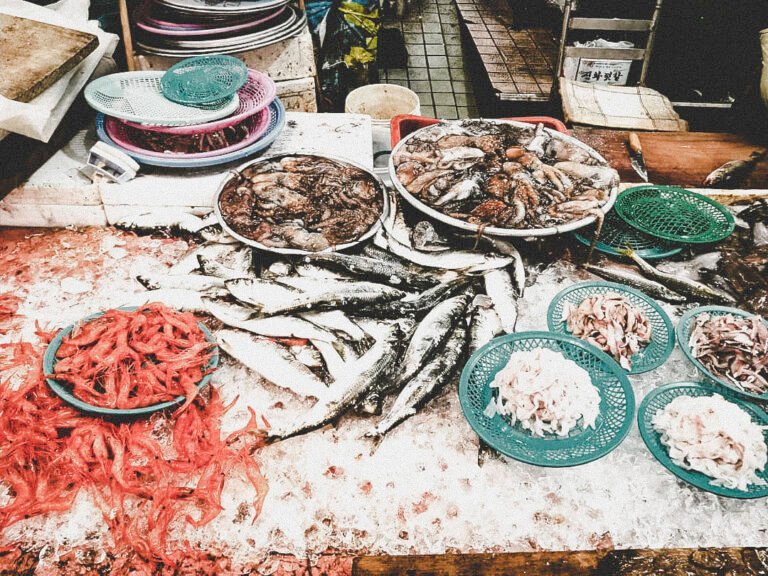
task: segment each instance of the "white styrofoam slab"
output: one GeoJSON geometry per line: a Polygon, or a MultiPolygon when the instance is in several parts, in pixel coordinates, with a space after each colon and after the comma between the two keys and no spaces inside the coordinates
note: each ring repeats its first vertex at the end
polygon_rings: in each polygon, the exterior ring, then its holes
{"type": "Polygon", "coordinates": [[[102,207],[106,217],[107,224],[112,225],[127,219],[131,220],[139,218],[145,215],[151,215],[152,219],[156,222],[155,226],[171,226],[181,220],[180,215],[184,213],[192,214],[196,216],[203,216],[210,213],[211,207],[207,205],[203,206],[147,206],[125,205],[106,205],[102,207]]]}
{"type": "Polygon", "coordinates": [[[94,206],[65,205],[51,204],[8,204],[3,201],[0,205],[0,226],[38,227],[95,226],[107,226],[108,222],[105,213],[104,207],[100,205],[94,206]]]}

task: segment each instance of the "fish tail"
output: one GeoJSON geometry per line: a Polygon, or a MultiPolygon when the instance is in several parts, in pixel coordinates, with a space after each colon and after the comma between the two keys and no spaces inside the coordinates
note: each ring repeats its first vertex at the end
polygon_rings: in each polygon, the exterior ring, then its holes
{"type": "Polygon", "coordinates": [[[384,438],[384,434],[380,433],[377,428],[365,433],[364,437],[371,440],[371,445],[369,453],[370,456],[373,456],[378,449],[382,442],[384,438]]]}

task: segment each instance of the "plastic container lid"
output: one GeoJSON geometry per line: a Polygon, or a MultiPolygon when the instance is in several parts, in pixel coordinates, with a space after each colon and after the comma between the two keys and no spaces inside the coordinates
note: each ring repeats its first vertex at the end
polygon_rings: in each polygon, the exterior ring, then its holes
{"type": "Polygon", "coordinates": [[[225,99],[197,107],[188,106],[168,100],[163,94],[161,86],[161,79],[165,72],[157,71],[147,72],[128,72],[113,74],[96,79],[87,85],[84,94],[87,101],[94,109],[107,115],[137,123],[166,126],[178,126],[208,123],[229,116],[238,108],[239,99],[236,93],[225,99]]]}
{"type": "Polygon", "coordinates": [[[649,185],[630,188],[622,192],[616,200],[615,209],[618,215],[629,225],[646,234],[672,242],[697,244],[717,242],[729,236],[735,228],[735,222],[733,217],[724,206],[702,195],[678,187],[649,185]]]}
{"type": "Polygon", "coordinates": [[[231,56],[221,55],[211,55],[186,59],[171,66],[161,78],[161,88],[164,96],[170,100],[182,104],[194,106],[216,102],[232,96],[246,83],[248,76],[248,69],[243,61],[231,56]]]}
{"type": "Polygon", "coordinates": [[[624,297],[634,306],[643,311],[651,326],[651,341],[630,358],[631,368],[627,373],[634,374],[647,372],[661,366],[669,357],[674,348],[675,336],[671,320],[658,303],[643,293],[619,283],[596,281],[576,284],[565,289],[556,295],[550,304],[547,315],[548,329],[553,332],[571,335],[562,317],[565,304],[570,303],[576,306],[588,298],[609,293],[614,293],[624,297]]]}

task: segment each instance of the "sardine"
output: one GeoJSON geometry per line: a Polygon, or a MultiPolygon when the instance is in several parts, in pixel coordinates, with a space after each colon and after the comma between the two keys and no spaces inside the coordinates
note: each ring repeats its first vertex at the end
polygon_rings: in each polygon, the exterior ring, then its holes
{"type": "Polygon", "coordinates": [[[161,303],[171,308],[182,311],[201,313],[207,312],[202,299],[201,293],[193,290],[181,289],[158,289],[156,290],[150,290],[131,295],[127,299],[122,305],[125,306],[141,306],[153,302],[161,303]]]}
{"type": "Polygon", "coordinates": [[[431,309],[445,299],[467,289],[474,279],[470,277],[461,276],[453,280],[439,284],[425,291],[414,297],[400,300],[395,300],[369,307],[365,307],[350,312],[354,315],[359,316],[367,316],[379,318],[391,318],[395,319],[420,315],[431,309]]]}
{"type": "Polygon", "coordinates": [[[479,294],[474,298],[469,330],[470,341],[469,352],[471,354],[489,342],[504,331],[499,317],[493,306],[493,302],[489,295],[479,294]]]}
{"type": "Polygon", "coordinates": [[[466,321],[462,318],[453,329],[440,353],[433,356],[431,360],[410,380],[397,397],[389,412],[377,425],[374,429],[367,433],[366,437],[373,438],[379,441],[388,432],[411,416],[451,380],[460,364],[466,348],[467,332],[466,321]]]}
{"type": "Polygon", "coordinates": [[[270,340],[257,337],[248,333],[230,330],[220,330],[216,335],[218,345],[229,355],[276,386],[290,390],[299,396],[306,397],[310,396],[320,399],[325,397],[330,389],[310,369],[296,359],[287,348],[270,340]]]}
{"type": "Polygon", "coordinates": [[[470,300],[470,295],[462,295],[445,300],[433,308],[418,325],[407,347],[402,360],[398,362],[399,373],[396,378],[379,383],[366,398],[363,411],[369,413],[377,413],[382,399],[391,392],[399,390],[425,365],[432,355],[442,353],[442,347],[450,335],[454,327],[464,316],[470,300]]]}
{"type": "Polygon", "coordinates": [[[294,262],[294,271],[300,276],[308,278],[337,280],[353,280],[352,276],[334,271],[322,266],[303,262],[294,262]]]}
{"type": "MultiPolygon", "coordinates": [[[[312,344],[317,350],[321,356],[326,370],[331,377],[333,381],[339,380],[347,375],[351,361],[347,363],[337,349],[331,344],[325,341],[319,340],[311,340],[312,344]]],[[[356,360],[355,356],[350,360],[356,360]]]]}
{"type": "Polygon", "coordinates": [[[202,252],[197,255],[198,261],[201,269],[205,275],[214,276],[227,280],[237,278],[255,278],[257,275],[253,267],[253,259],[252,252],[250,248],[237,245],[214,245],[207,246],[221,246],[221,249],[202,252]]]}
{"type": "Polygon", "coordinates": [[[357,404],[376,383],[391,376],[392,370],[401,345],[402,333],[396,324],[388,328],[386,334],[376,342],[372,348],[357,360],[349,365],[346,375],[331,384],[324,399],[315,404],[299,421],[283,429],[275,428],[269,431],[269,438],[274,441],[288,438],[320,428],[330,423],[357,404]]]}
{"type": "Polygon", "coordinates": [[[521,255],[515,246],[510,242],[496,238],[487,237],[497,252],[502,255],[507,256],[513,259],[512,268],[512,276],[518,297],[523,297],[526,286],[527,276],[524,262],[521,255]]]}
{"type": "Polygon", "coordinates": [[[213,291],[224,289],[224,280],[213,276],[208,276],[192,274],[183,275],[163,274],[159,274],[155,271],[147,270],[136,276],[136,280],[148,289],[187,289],[200,292],[213,291]]]}
{"type": "MultiPolygon", "coordinates": [[[[203,303],[207,312],[227,326],[240,329],[261,336],[279,338],[299,338],[311,340],[322,340],[333,345],[345,336],[317,325],[307,320],[292,316],[273,316],[265,318],[254,317],[254,311],[248,307],[230,304],[223,304],[209,298],[203,298],[203,303]]],[[[347,336],[348,341],[353,342],[351,338],[347,336]]]]}
{"type": "Polygon", "coordinates": [[[361,275],[370,280],[384,282],[388,284],[400,287],[407,286],[413,286],[419,288],[427,288],[436,284],[435,280],[428,276],[424,276],[414,273],[402,264],[359,256],[353,256],[336,252],[324,254],[315,254],[305,257],[305,262],[316,263],[321,263],[346,270],[354,274],[361,275]]]}
{"type": "Polygon", "coordinates": [[[736,303],[736,299],[726,292],[706,285],[681,275],[665,273],[659,270],[640,257],[631,249],[620,250],[625,255],[632,259],[646,276],[664,285],[678,293],[700,301],[711,302],[727,305],[731,305],[736,303]]]}
{"type": "Polygon", "coordinates": [[[746,160],[736,160],[727,162],[709,174],[703,181],[703,186],[718,188],[723,187],[734,186],[744,179],[759,161],[765,156],[766,152],[753,151],[746,160]]]}
{"type": "Polygon", "coordinates": [[[499,317],[504,331],[509,334],[514,332],[518,316],[517,298],[515,292],[512,279],[506,269],[497,269],[485,273],[484,277],[485,291],[491,298],[493,302],[495,310],[499,317]]]}
{"type": "Polygon", "coordinates": [[[373,337],[366,333],[359,325],[354,322],[341,310],[330,310],[319,312],[309,312],[301,314],[300,317],[316,325],[332,331],[337,334],[344,334],[358,354],[364,353],[374,342],[373,337]]]}
{"type": "Polygon", "coordinates": [[[621,269],[613,268],[605,268],[590,264],[583,264],[584,269],[608,280],[626,284],[631,287],[635,288],[655,298],[661,299],[671,303],[682,303],[687,301],[686,297],[673,291],[661,284],[657,282],[621,269]]]}
{"type": "Polygon", "coordinates": [[[302,293],[298,290],[271,280],[248,278],[236,278],[225,281],[225,286],[234,297],[239,301],[252,306],[259,310],[266,305],[290,301],[302,293]]]}
{"type": "Polygon", "coordinates": [[[200,228],[196,233],[197,236],[206,241],[209,242],[221,244],[241,244],[240,240],[236,239],[225,231],[220,224],[216,223],[200,228]]]}

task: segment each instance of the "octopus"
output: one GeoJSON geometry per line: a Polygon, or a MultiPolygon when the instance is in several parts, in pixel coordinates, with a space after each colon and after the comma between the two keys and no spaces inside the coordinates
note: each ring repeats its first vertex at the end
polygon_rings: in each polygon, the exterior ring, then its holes
{"type": "Polygon", "coordinates": [[[264,161],[259,161],[232,175],[224,186],[218,200],[220,212],[225,223],[236,233],[270,248],[292,248],[313,252],[320,251],[357,240],[369,231],[380,218],[384,207],[383,191],[376,178],[364,170],[342,162],[317,156],[301,155],[290,155],[264,161]]]}
{"type": "Polygon", "coordinates": [[[602,208],[618,183],[618,173],[583,149],[545,130],[542,124],[527,129],[509,124],[475,120],[441,123],[425,128],[408,139],[392,156],[398,181],[409,192],[427,205],[455,218],[477,225],[479,229],[489,226],[526,229],[551,227],[593,216],[601,221],[604,214],[602,208]]]}
{"type": "Polygon", "coordinates": [[[192,154],[210,152],[231,147],[245,140],[251,133],[255,125],[255,120],[251,118],[233,126],[214,131],[191,134],[174,134],[144,130],[128,125],[122,125],[127,139],[142,149],[161,153],[184,154],[192,154]]]}

